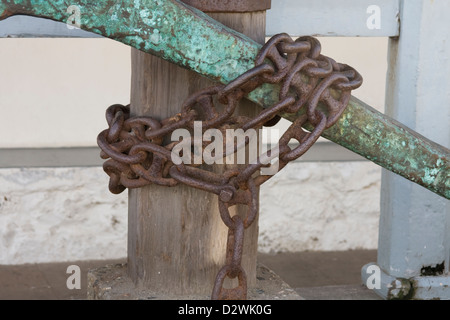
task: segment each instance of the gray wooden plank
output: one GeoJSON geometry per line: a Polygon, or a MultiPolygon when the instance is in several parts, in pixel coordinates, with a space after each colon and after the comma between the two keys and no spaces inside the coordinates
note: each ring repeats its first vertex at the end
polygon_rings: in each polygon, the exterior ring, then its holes
{"type": "Polygon", "coordinates": [[[0,38],[67,38],[65,37],[74,38],[102,38],[102,36],[79,29],[75,28],[70,28],[67,24],[46,19],[19,15],[17,16],[13,16],[7,19],[0,21],[0,38]]]}
{"type": "Polygon", "coordinates": [[[0,168],[42,167],[77,167],[100,166],[102,165],[103,161],[100,157],[100,149],[96,147],[79,147],[75,148],[35,148],[0,149],[0,168]]]}
{"type": "MultiPolygon", "coordinates": [[[[267,27],[266,34],[270,36],[278,33],[285,32],[293,36],[307,35],[324,36],[353,36],[376,37],[394,37],[399,35],[400,26],[399,15],[399,0],[277,0],[273,0],[271,9],[267,11],[267,27]]],[[[69,29],[66,24],[45,19],[25,16],[14,16],[0,22],[0,38],[11,37],[31,38],[40,37],[56,37],[97,38],[101,36],[78,29],[69,29]]]]}
{"type": "Polygon", "coordinates": [[[279,0],[272,0],[272,7],[267,13],[267,35],[271,36],[278,33],[284,32],[294,36],[308,35],[319,36],[372,37],[394,37],[399,35],[400,25],[399,16],[400,8],[398,0],[279,0]]]}
{"type": "MultiPolygon", "coordinates": [[[[0,149],[0,168],[40,167],[80,167],[101,166],[104,161],[100,157],[100,149],[97,147],[75,147],[73,148],[24,148],[0,149]]],[[[305,162],[331,162],[354,161],[367,161],[366,159],[336,144],[328,142],[318,142],[305,154],[296,161],[305,162]]]]}

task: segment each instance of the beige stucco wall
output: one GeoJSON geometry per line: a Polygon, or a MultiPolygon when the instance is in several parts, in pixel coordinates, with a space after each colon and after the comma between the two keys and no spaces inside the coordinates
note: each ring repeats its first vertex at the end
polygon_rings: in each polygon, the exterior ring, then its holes
{"type": "Polygon", "coordinates": [[[73,146],[92,146],[96,144],[96,136],[105,125],[104,112],[109,105],[116,103],[129,103],[130,81],[130,48],[117,42],[105,39],[0,39],[0,109],[2,113],[0,120],[0,147],[50,147],[73,146]]]}
{"type": "MultiPolygon", "coordinates": [[[[107,39],[0,39],[0,110],[3,114],[0,118],[0,148],[11,147],[48,147],[71,146],[90,146],[96,144],[95,137],[105,126],[104,111],[110,105],[116,103],[128,103],[130,99],[130,47],[107,39]]],[[[349,64],[355,67],[365,78],[364,85],[353,94],[379,110],[383,110],[386,63],[387,39],[381,38],[321,38],[323,54],[333,57],[336,61],[349,64]]]]}
{"type": "MultiPolygon", "coordinates": [[[[96,136],[105,126],[104,113],[107,106],[116,103],[129,103],[130,69],[130,48],[107,39],[0,39],[0,148],[92,146],[96,144],[96,136]]],[[[0,264],[115,258],[126,255],[126,193],[116,196],[107,193],[107,177],[100,168],[43,168],[19,169],[0,169],[0,264]]],[[[380,179],[380,168],[369,162],[350,162],[346,163],[294,163],[262,187],[259,248],[263,252],[317,250],[345,250],[359,248],[373,249],[377,247],[380,179]]],[[[353,94],[381,111],[383,107],[386,67],[387,39],[375,38],[339,39],[322,37],[323,53],[357,68],[365,77],[365,84],[353,94]]]]}

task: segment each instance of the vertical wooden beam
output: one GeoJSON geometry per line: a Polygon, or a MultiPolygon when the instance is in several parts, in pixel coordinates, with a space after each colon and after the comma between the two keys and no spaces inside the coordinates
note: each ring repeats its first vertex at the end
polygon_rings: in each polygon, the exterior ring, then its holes
{"type": "MultiPolygon", "coordinates": [[[[129,191],[128,272],[133,281],[157,292],[175,295],[210,295],[216,275],[225,262],[227,230],[220,217],[216,195],[182,185],[171,188],[152,186],[129,191]]],[[[189,95],[202,88],[209,86],[212,82],[191,71],[184,69],[152,55],[132,49],[132,76],[131,109],[132,115],[141,116],[151,116],[161,119],[171,116],[179,112],[181,104],[189,95]]],[[[265,11],[240,13],[210,13],[213,18],[261,43],[265,40],[265,11]]],[[[246,232],[242,264],[247,274],[249,287],[254,286],[256,282],[256,263],[258,224],[257,220],[246,232]]],[[[249,115],[256,114],[260,109],[250,102],[244,102],[238,107],[239,113],[249,115]]],[[[237,208],[238,214],[246,215],[246,208],[237,208]]],[[[219,164],[216,170],[223,170],[219,164]]]]}

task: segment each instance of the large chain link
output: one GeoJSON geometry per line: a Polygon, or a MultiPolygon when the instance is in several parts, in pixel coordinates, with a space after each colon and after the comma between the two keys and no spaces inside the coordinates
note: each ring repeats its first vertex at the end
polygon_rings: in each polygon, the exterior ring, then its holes
{"type": "MultiPolygon", "coordinates": [[[[152,184],[164,186],[174,186],[181,183],[218,195],[220,216],[229,230],[226,253],[226,264],[217,275],[211,299],[246,299],[247,291],[246,273],[241,265],[245,229],[251,226],[258,213],[258,187],[273,175],[258,175],[262,167],[267,167],[270,160],[277,159],[279,170],[302,155],[312,146],[325,130],[335,124],[345,109],[351,96],[351,90],[358,88],[362,83],[362,78],[358,72],[349,66],[337,63],[332,59],[321,54],[321,45],[314,37],[300,37],[294,41],[286,34],[280,34],[271,38],[262,48],[256,58],[254,67],[226,85],[218,85],[201,90],[188,98],[183,104],[179,114],[161,121],[148,117],[130,117],[130,106],[113,105],[105,112],[109,127],[98,135],[98,144],[102,150],[101,157],[108,160],[104,163],[104,170],[110,177],[109,190],[116,194],[128,188],[137,188],[152,184]],[[193,164],[174,164],[171,157],[173,149],[179,142],[164,143],[175,129],[186,129],[192,132],[196,121],[202,121],[202,132],[212,128],[223,131],[227,128],[256,129],[277,119],[280,113],[300,114],[280,139],[277,147],[261,155],[255,163],[227,170],[219,174],[193,164]],[[234,115],[238,103],[252,91],[265,83],[280,84],[279,101],[253,118],[234,115]],[[243,218],[237,215],[231,216],[229,208],[238,204],[247,206],[247,215],[243,218]],[[238,278],[238,287],[226,290],[223,285],[226,278],[238,278]],[[309,132],[303,129],[307,122],[315,128],[309,132]],[[289,144],[293,138],[299,144],[292,150],[289,144]]],[[[234,151],[244,146],[235,145],[234,151]]]]}

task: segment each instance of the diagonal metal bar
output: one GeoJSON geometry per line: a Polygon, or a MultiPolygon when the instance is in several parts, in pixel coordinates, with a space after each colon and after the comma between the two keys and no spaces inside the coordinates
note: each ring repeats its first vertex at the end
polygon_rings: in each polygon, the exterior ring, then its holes
{"type": "MultiPolygon", "coordinates": [[[[222,25],[201,12],[176,0],[43,0],[39,1],[25,0],[2,0],[0,4],[0,20],[19,14],[41,17],[66,23],[74,13],[67,8],[76,6],[80,13],[80,26],[84,30],[101,35],[162,58],[194,71],[219,82],[227,83],[254,66],[253,61],[260,48],[254,41],[222,25]]],[[[357,153],[385,168],[450,200],[450,150],[429,140],[394,120],[376,111],[356,98],[352,98],[347,109],[337,124],[325,132],[324,137],[357,153]]],[[[251,93],[248,98],[265,108],[277,101],[279,87],[272,85],[266,85],[251,93]]]]}

